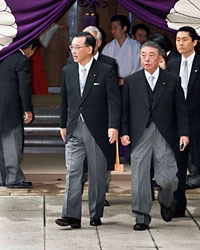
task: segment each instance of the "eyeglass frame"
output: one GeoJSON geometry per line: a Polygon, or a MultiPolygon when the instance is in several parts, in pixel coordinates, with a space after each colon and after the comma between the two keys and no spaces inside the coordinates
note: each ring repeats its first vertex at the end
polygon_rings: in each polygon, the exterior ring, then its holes
{"type": "Polygon", "coordinates": [[[69,49],[72,50],[76,49],[74,50],[78,51],[82,48],[86,47],[90,47],[88,45],[86,46],[77,46],[69,45],[69,49]]]}

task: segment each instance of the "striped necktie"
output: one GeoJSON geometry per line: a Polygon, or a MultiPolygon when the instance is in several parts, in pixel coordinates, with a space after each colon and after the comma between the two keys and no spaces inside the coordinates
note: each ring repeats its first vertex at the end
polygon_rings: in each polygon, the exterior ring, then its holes
{"type": "Polygon", "coordinates": [[[188,81],[188,64],[187,60],[184,60],[183,62],[181,76],[181,85],[183,89],[185,98],[185,100],[187,95],[188,81]]]}
{"type": "Polygon", "coordinates": [[[84,68],[81,68],[80,75],[80,90],[81,96],[82,96],[84,89],[86,81],[87,74],[85,73],[87,73],[86,68],[82,67],[84,68]]]}
{"type": "Polygon", "coordinates": [[[152,90],[153,91],[155,87],[154,80],[154,76],[152,75],[151,74],[148,78],[148,82],[152,90]]]}

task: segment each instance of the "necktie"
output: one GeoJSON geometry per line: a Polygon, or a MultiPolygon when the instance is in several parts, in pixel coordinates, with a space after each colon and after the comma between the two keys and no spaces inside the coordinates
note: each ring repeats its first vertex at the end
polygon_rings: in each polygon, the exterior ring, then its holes
{"type": "Polygon", "coordinates": [[[184,60],[183,63],[182,67],[181,80],[181,85],[183,89],[185,98],[185,100],[187,95],[188,79],[188,65],[187,60],[184,60]]]}
{"type": "Polygon", "coordinates": [[[80,90],[81,96],[82,96],[84,89],[86,81],[87,74],[86,73],[86,68],[83,67],[81,70],[80,75],[80,90]]]}
{"type": "Polygon", "coordinates": [[[148,78],[149,82],[148,80],[150,86],[152,90],[153,91],[155,87],[154,80],[154,76],[152,75],[151,74],[148,78]]]}

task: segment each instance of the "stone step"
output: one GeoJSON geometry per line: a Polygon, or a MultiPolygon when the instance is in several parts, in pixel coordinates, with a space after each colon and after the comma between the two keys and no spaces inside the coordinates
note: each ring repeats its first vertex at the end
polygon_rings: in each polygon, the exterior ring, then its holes
{"type": "Polygon", "coordinates": [[[61,138],[59,135],[59,137],[57,136],[51,135],[53,136],[43,136],[43,137],[39,135],[29,135],[31,136],[26,136],[24,140],[24,145],[27,147],[33,147],[31,146],[40,147],[64,147],[64,143],[61,138]]]}
{"type": "Polygon", "coordinates": [[[46,147],[48,146],[42,147],[44,146],[36,147],[38,146],[32,147],[34,146],[27,146],[29,147],[24,147],[24,153],[35,154],[46,154],[50,153],[57,154],[63,153],[64,155],[65,149],[64,147],[54,147],[50,146],[46,147]]]}
{"type": "Polygon", "coordinates": [[[59,107],[54,105],[43,106],[41,105],[39,106],[34,106],[33,109],[34,115],[34,119],[32,123],[28,125],[25,125],[24,130],[24,152],[27,153],[63,153],[64,151],[64,143],[61,138],[60,133],[60,120],[59,107]]]}
{"type": "Polygon", "coordinates": [[[51,135],[59,136],[60,138],[60,127],[53,126],[47,127],[46,124],[43,124],[43,126],[39,125],[41,126],[34,125],[36,126],[29,127],[25,127],[24,129],[25,133],[25,138],[29,136],[30,135],[37,135],[42,137],[46,136],[51,135]]]}

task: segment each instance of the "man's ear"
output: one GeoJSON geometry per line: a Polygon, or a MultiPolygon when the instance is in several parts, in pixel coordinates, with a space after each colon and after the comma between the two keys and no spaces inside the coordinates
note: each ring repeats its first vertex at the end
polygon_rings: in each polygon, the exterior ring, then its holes
{"type": "Polygon", "coordinates": [[[93,48],[92,46],[88,46],[88,54],[92,54],[93,48]]]}
{"type": "Polygon", "coordinates": [[[194,40],[193,43],[194,47],[197,45],[198,41],[199,40],[194,40]]]}
{"type": "Polygon", "coordinates": [[[99,49],[102,43],[102,40],[101,39],[98,43],[98,47],[99,49]]]}
{"type": "Polygon", "coordinates": [[[127,30],[127,26],[124,26],[123,29],[125,33],[127,30]]]}

